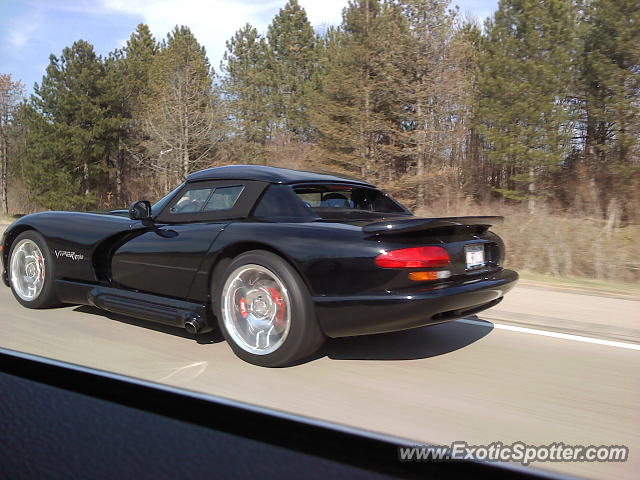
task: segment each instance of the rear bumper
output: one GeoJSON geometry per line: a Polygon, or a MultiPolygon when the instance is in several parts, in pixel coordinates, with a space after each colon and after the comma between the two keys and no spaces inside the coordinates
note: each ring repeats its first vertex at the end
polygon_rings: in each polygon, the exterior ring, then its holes
{"type": "Polygon", "coordinates": [[[320,326],[326,335],[333,338],[338,337],[373,334],[403,330],[452,320],[490,308],[500,302],[505,294],[515,286],[519,275],[514,270],[503,270],[474,281],[459,283],[432,290],[407,294],[386,294],[331,297],[313,297],[320,326]]]}

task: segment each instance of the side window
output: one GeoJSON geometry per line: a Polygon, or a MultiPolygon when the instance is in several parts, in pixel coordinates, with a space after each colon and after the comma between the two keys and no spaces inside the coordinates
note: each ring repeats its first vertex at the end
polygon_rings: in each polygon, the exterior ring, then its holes
{"type": "Polygon", "coordinates": [[[213,188],[203,188],[201,189],[197,189],[187,190],[175,204],[170,208],[170,213],[174,214],[195,213],[200,212],[212,193],[213,188]]]}
{"type": "Polygon", "coordinates": [[[241,185],[236,185],[232,186],[227,186],[192,189],[185,191],[180,198],[170,209],[170,214],[191,214],[227,210],[233,208],[245,187],[241,185]]]}
{"type": "Polygon", "coordinates": [[[155,217],[158,222],[177,223],[211,221],[215,221],[223,219],[235,219],[248,217],[257,200],[268,185],[264,182],[245,180],[211,180],[184,184],[162,208],[162,211],[155,217]]]}
{"type": "Polygon", "coordinates": [[[225,186],[216,188],[215,190],[204,207],[203,211],[206,212],[229,209],[233,207],[238,199],[244,188],[245,187],[237,185],[239,186],[225,186]]]}

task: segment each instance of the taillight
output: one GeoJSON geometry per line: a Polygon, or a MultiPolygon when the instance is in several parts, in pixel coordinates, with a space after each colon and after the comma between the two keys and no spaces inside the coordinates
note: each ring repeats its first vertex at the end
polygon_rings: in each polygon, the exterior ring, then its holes
{"type": "Polygon", "coordinates": [[[387,251],[382,253],[376,257],[375,262],[379,267],[386,268],[440,268],[448,266],[450,261],[449,255],[444,248],[437,246],[423,246],[387,251]]]}

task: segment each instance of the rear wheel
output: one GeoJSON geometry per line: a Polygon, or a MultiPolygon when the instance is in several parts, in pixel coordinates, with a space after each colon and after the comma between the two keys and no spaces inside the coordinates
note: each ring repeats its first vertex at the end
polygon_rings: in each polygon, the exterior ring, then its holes
{"type": "Polygon", "coordinates": [[[257,365],[272,367],[284,366],[303,359],[316,351],[323,343],[324,337],[317,324],[311,299],[300,276],[285,260],[270,252],[255,249],[236,257],[227,267],[214,293],[218,310],[216,314],[220,328],[235,354],[244,360],[257,365]]]}
{"type": "Polygon", "coordinates": [[[37,231],[26,231],[19,235],[14,241],[10,250],[8,267],[11,289],[18,302],[29,308],[45,308],[53,306],[58,303],[54,290],[54,264],[45,240],[37,231]]]}

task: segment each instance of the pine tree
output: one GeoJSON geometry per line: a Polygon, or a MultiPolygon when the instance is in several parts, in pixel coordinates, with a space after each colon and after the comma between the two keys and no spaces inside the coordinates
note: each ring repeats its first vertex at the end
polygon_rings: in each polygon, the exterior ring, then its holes
{"type": "Polygon", "coordinates": [[[271,75],[270,84],[270,102],[278,129],[286,134],[303,139],[309,136],[310,128],[307,112],[309,104],[309,94],[314,85],[314,72],[317,65],[316,36],[303,8],[299,4],[297,0],[289,0],[274,18],[268,29],[267,35],[269,50],[268,61],[271,65],[268,71],[271,75]]]}
{"type": "Polygon", "coordinates": [[[484,140],[481,134],[482,120],[478,112],[479,96],[476,73],[483,39],[480,23],[473,17],[464,20],[457,34],[464,48],[464,68],[469,84],[468,90],[469,96],[469,116],[466,120],[466,135],[464,153],[464,172],[467,182],[467,187],[464,193],[471,194],[475,199],[487,201],[493,194],[491,187],[500,187],[495,182],[499,168],[488,159],[484,147],[484,140]]]}
{"type": "Polygon", "coordinates": [[[530,212],[535,211],[535,200],[547,193],[544,182],[549,179],[550,172],[557,170],[573,148],[572,139],[574,132],[572,113],[572,95],[575,86],[576,16],[571,0],[501,0],[493,18],[486,23],[487,36],[480,59],[478,86],[480,96],[478,110],[484,122],[483,133],[490,146],[489,157],[503,168],[503,185],[500,191],[507,197],[528,201],[530,212]]]}
{"type": "MultiPolygon", "coordinates": [[[[634,0],[595,0],[587,3],[584,13],[584,46],[581,75],[583,114],[584,157],[592,177],[592,185],[598,189],[598,213],[605,213],[605,209],[616,210],[624,206],[623,198],[632,194],[634,188],[639,186],[640,168],[637,161],[640,156],[640,4],[634,0]]],[[[628,215],[637,214],[626,208],[628,215]]]]}
{"type": "Polygon", "coordinates": [[[141,108],[140,103],[149,86],[149,79],[151,67],[154,57],[158,53],[159,47],[146,24],[139,24],[128,40],[124,49],[124,76],[121,82],[126,84],[128,102],[132,111],[141,108]]]}
{"type": "Polygon", "coordinates": [[[380,178],[392,171],[392,159],[397,153],[397,141],[402,127],[398,117],[398,106],[402,104],[398,96],[402,90],[397,87],[402,78],[397,61],[397,43],[398,33],[406,24],[396,6],[376,0],[361,0],[350,3],[343,13],[343,22],[339,31],[332,40],[325,60],[326,72],[322,82],[321,91],[313,101],[312,118],[314,127],[319,131],[321,146],[326,150],[328,155],[340,168],[358,172],[363,176],[380,178]]]}
{"type": "Polygon", "coordinates": [[[119,205],[126,204],[123,189],[124,177],[131,174],[141,159],[149,157],[145,145],[149,139],[144,131],[141,119],[143,115],[143,101],[147,94],[150,70],[154,57],[158,50],[158,45],[145,24],[139,24],[128,40],[125,47],[111,53],[105,61],[105,71],[104,90],[112,121],[114,137],[112,142],[113,148],[110,154],[111,163],[115,178],[115,202],[119,205]]]}
{"type": "Polygon", "coordinates": [[[22,113],[26,132],[26,145],[22,157],[22,174],[30,193],[42,207],[53,209],[68,208],[85,208],[97,205],[97,193],[104,184],[108,168],[106,160],[110,148],[111,128],[103,95],[104,66],[89,42],[79,40],[70,47],[64,49],[60,58],[51,55],[49,65],[40,85],[36,83],[29,107],[22,113]]]}
{"type": "Polygon", "coordinates": [[[263,161],[263,148],[268,139],[272,137],[274,119],[272,114],[273,110],[269,103],[270,81],[275,76],[268,70],[272,64],[268,60],[268,49],[265,41],[251,25],[247,24],[234,35],[226,44],[228,50],[224,53],[222,68],[225,73],[222,83],[222,87],[226,98],[234,129],[235,138],[242,141],[237,158],[242,161],[252,162],[257,158],[263,161]]]}

